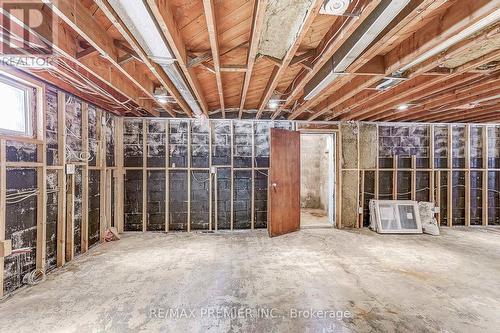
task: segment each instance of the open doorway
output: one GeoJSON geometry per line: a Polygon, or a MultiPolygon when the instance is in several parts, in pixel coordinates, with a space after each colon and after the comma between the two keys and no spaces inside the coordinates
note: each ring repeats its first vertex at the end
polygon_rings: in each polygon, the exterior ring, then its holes
{"type": "Polygon", "coordinates": [[[301,133],[301,197],[301,209],[300,224],[301,228],[334,227],[335,223],[335,135],[328,133],[301,133]]]}

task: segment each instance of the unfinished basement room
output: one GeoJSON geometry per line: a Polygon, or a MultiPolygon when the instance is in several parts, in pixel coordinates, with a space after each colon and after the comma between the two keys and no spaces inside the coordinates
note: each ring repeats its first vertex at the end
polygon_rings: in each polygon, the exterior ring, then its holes
{"type": "Polygon", "coordinates": [[[500,325],[500,0],[0,0],[0,332],[317,332],[321,333],[376,332],[497,333],[500,325]]]}

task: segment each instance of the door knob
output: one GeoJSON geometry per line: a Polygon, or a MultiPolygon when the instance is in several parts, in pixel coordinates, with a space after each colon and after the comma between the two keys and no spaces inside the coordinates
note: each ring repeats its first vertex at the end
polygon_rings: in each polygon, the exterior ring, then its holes
{"type": "Polygon", "coordinates": [[[272,183],[272,186],[275,191],[276,191],[277,187],[277,183],[272,183]]]}

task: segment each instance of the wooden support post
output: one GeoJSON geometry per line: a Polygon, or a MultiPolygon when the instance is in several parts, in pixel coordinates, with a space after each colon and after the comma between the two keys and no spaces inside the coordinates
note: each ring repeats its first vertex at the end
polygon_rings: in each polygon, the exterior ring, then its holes
{"type": "Polygon", "coordinates": [[[364,198],[365,176],[365,171],[363,170],[361,171],[360,172],[361,176],[360,195],[360,200],[359,205],[360,209],[357,227],[360,228],[362,227],[363,223],[362,224],[363,219],[364,209],[364,198]]]}
{"type": "Polygon", "coordinates": [[[106,170],[102,172],[104,172],[106,181],[105,188],[105,208],[106,206],[105,212],[106,228],[108,228],[112,227],[112,219],[111,221],[112,213],[112,207],[113,203],[111,202],[112,194],[112,184],[113,170],[106,170]]]}
{"type": "Polygon", "coordinates": [[[471,165],[470,148],[470,126],[468,123],[465,128],[465,169],[466,167],[465,176],[465,225],[470,227],[471,203],[471,192],[470,187],[471,181],[471,173],[470,169],[471,165]]]}
{"type": "Polygon", "coordinates": [[[416,170],[417,166],[416,165],[416,156],[412,154],[411,159],[411,200],[416,200],[416,180],[417,182],[416,170]]]}
{"type": "MultiPolygon", "coordinates": [[[[5,240],[6,211],[6,141],[0,138],[0,242],[5,240]]],[[[0,255],[0,299],[3,295],[4,285],[4,257],[0,255]]]]}
{"type": "Polygon", "coordinates": [[[192,175],[191,166],[191,121],[188,121],[187,132],[188,130],[188,143],[187,152],[188,156],[187,161],[187,179],[188,183],[187,192],[187,231],[190,232],[191,230],[191,173],[192,175]]]}
{"type": "Polygon", "coordinates": [[[107,215],[107,207],[106,203],[108,200],[108,193],[107,188],[110,189],[107,185],[106,156],[106,128],[103,124],[105,120],[104,115],[101,110],[97,110],[97,131],[98,147],[100,159],[96,164],[99,168],[100,172],[99,191],[100,204],[99,215],[99,241],[104,243],[105,234],[105,230],[111,226],[108,222],[111,215],[107,215]]]}
{"type": "Polygon", "coordinates": [[[379,196],[379,159],[380,161],[379,154],[379,148],[380,144],[379,139],[379,126],[377,123],[377,143],[376,147],[377,151],[376,156],[376,167],[375,174],[374,194],[374,199],[378,200],[379,196]]]}
{"type": "Polygon", "coordinates": [[[230,222],[230,230],[233,230],[234,220],[234,199],[234,195],[233,190],[234,192],[234,169],[233,171],[234,163],[234,149],[233,145],[234,139],[234,124],[232,119],[230,122],[230,135],[231,163],[231,192],[230,209],[231,213],[230,222]]]}
{"type": "Polygon", "coordinates": [[[398,173],[398,157],[396,154],[393,158],[393,190],[392,197],[393,195],[393,200],[398,200],[397,194],[398,190],[398,181],[397,177],[398,173]]]}
{"type": "MultiPolygon", "coordinates": [[[[84,159],[84,164],[82,167],[82,207],[81,230],[81,252],[84,253],[88,251],[89,229],[89,220],[88,222],[89,214],[89,175],[88,162],[87,160],[89,155],[88,122],[88,105],[85,101],[82,104],[82,155],[84,159]]],[[[98,127],[99,125],[99,120],[96,112],[96,121],[98,127]]],[[[99,153],[98,156],[100,158],[99,153]]]]}
{"type": "Polygon", "coordinates": [[[165,152],[166,150],[165,157],[165,171],[166,175],[165,180],[165,232],[169,232],[169,222],[170,218],[169,213],[169,197],[170,193],[169,174],[169,157],[170,151],[169,132],[170,124],[168,120],[165,120],[166,141],[165,145],[166,147],[165,152]]]}
{"type": "Polygon", "coordinates": [[[447,175],[448,179],[447,186],[447,220],[448,218],[447,224],[450,228],[453,225],[452,220],[453,216],[452,212],[453,208],[452,202],[453,194],[453,176],[452,172],[453,160],[453,147],[452,143],[453,139],[453,128],[451,124],[448,127],[448,168],[447,175]]]}
{"type": "Polygon", "coordinates": [[[42,128],[37,128],[37,139],[42,141],[42,143],[37,145],[37,162],[43,164],[37,168],[37,185],[38,189],[37,202],[37,232],[36,255],[36,268],[45,271],[46,261],[46,205],[47,201],[46,192],[47,185],[46,176],[46,146],[45,142],[46,120],[45,116],[46,112],[45,94],[45,85],[37,89],[38,104],[42,111],[37,113],[37,125],[42,128]]]}
{"type": "MultiPolygon", "coordinates": [[[[436,201],[435,184],[436,184],[434,168],[435,170],[435,159],[434,134],[434,126],[430,124],[429,129],[429,139],[430,137],[429,143],[430,141],[429,150],[429,167],[431,171],[430,170],[429,187],[430,187],[429,194],[429,201],[435,203],[436,201]]],[[[436,203],[435,206],[437,206],[436,203]]]]}
{"type": "Polygon", "coordinates": [[[115,153],[116,169],[114,173],[115,181],[115,198],[114,202],[115,206],[115,226],[120,234],[124,231],[124,209],[123,211],[124,203],[124,171],[123,167],[124,163],[123,136],[123,122],[124,120],[122,116],[121,118],[117,118],[116,125],[115,149],[115,153]]]}
{"type": "Polygon", "coordinates": [[[438,225],[440,225],[441,221],[441,177],[440,178],[441,172],[442,171],[438,170],[434,173],[436,173],[436,195],[435,199],[436,203],[436,206],[439,207],[439,211],[436,215],[436,218],[438,222],[438,225]]]}
{"type": "Polygon", "coordinates": [[[57,200],[58,204],[57,227],[57,243],[56,264],[58,268],[64,265],[65,261],[66,231],[66,176],[64,167],[65,167],[66,156],[65,151],[66,144],[65,121],[66,123],[65,114],[65,93],[58,91],[57,100],[58,98],[57,107],[58,131],[57,133],[58,137],[58,160],[59,164],[62,168],[62,170],[58,170],[58,189],[57,200]]]}
{"type": "Polygon", "coordinates": [[[483,197],[482,206],[482,225],[487,227],[488,223],[488,198],[488,179],[489,175],[488,171],[489,167],[488,158],[489,160],[489,154],[488,150],[489,146],[488,130],[488,126],[483,126],[483,139],[482,137],[483,145],[483,163],[482,168],[483,166],[482,192],[482,199],[483,197]]]}
{"type": "Polygon", "coordinates": [[[75,174],[70,174],[69,178],[66,195],[66,244],[65,249],[66,251],[65,256],[65,260],[69,261],[73,260],[74,256],[74,213],[75,181],[75,174]]]}
{"type": "Polygon", "coordinates": [[[147,229],[147,204],[148,200],[147,189],[147,178],[148,174],[147,169],[147,154],[148,156],[147,147],[147,136],[148,130],[147,125],[148,125],[147,121],[143,119],[142,121],[143,133],[142,131],[143,141],[143,159],[142,170],[143,174],[142,181],[143,187],[142,185],[143,190],[142,201],[143,201],[142,208],[142,230],[144,233],[147,229]]]}
{"type": "Polygon", "coordinates": [[[254,195],[255,197],[255,161],[255,133],[254,122],[252,122],[252,134],[251,146],[252,152],[251,154],[252,158],[251,167],[252,171],[251,172],[252,176],[251,193],[251,229],[253,230],[255,225],[254,216],[255,200],[254,195]]]}
{"type": "Polygon", "coordinates": [[[212,196],[213,188],[213,177],[214,179],[212,172],[212,140],[211,135],[212,131],[211,126],[211,122],[208,122],[208,151],[209,157],[208,155],[209,163],[208,162],[209,170],[209,231],[212,231],[213,225],[212,227],[213,221],[213,194],[212,196]]]}

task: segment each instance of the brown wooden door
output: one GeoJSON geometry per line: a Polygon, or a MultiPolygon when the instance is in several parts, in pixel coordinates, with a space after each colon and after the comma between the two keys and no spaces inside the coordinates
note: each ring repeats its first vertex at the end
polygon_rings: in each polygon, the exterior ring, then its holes
{"type": "Polygon", "coordinates": [[[300,226],[300,132],[277,129],[271,129],[271,136],[269,192],[269,213],[270,219],[268,225],[268,229],[270,237],[281,235],[299,230],[300,226]]]}

